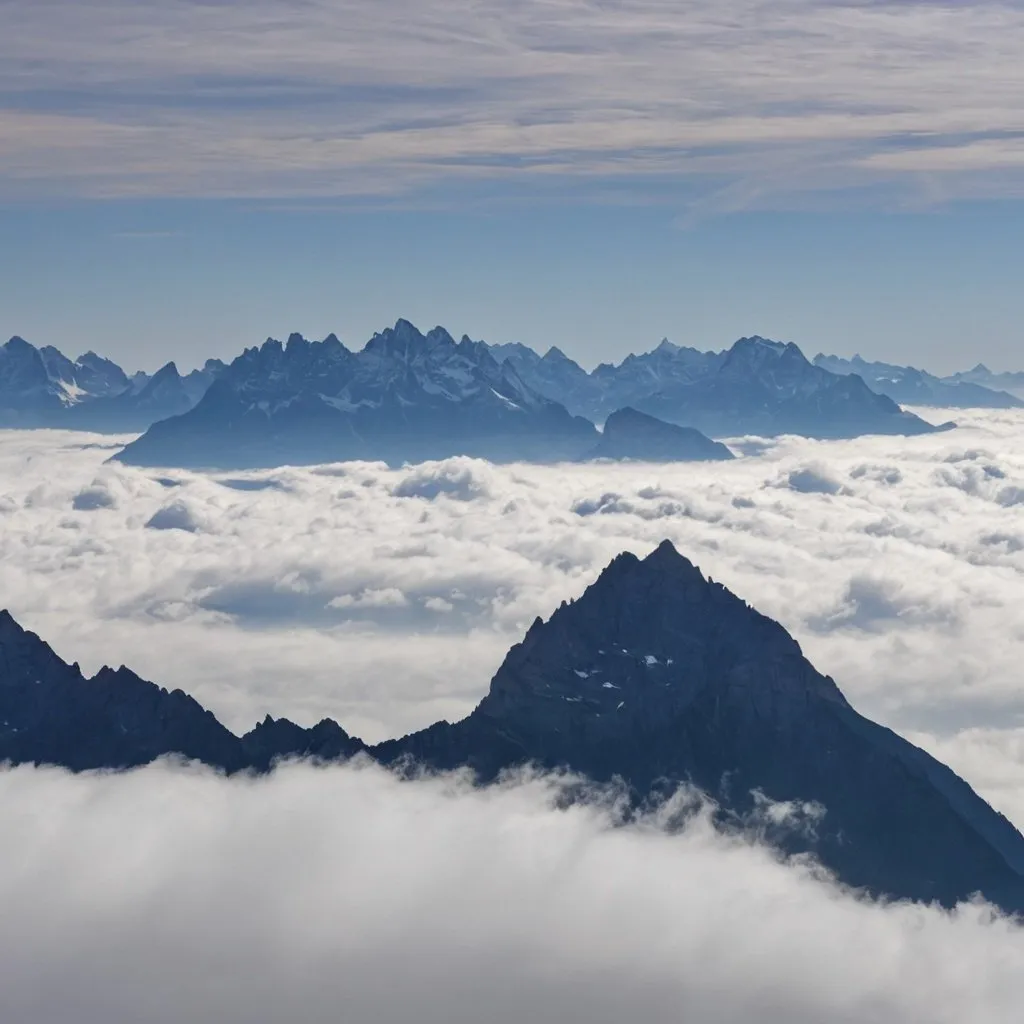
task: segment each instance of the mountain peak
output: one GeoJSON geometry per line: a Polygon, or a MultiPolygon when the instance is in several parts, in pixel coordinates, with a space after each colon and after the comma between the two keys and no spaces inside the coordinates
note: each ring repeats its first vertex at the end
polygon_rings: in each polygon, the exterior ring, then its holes
{"type": "Polygon", "coordinates": [[[556,362],[560,363],[567,362],[573,362],[558,346],[550,346],[542,358],[549,362],[556,362]]]}
{"type": "Polygon", "coordinates": [[[6,608],[0,609],[0,644],[8,637],[16,637],[26,635],[27,631],[22,627],[6,608]]]}
{"type": "Polygon", "coordinates": [[[425,337],[414,324],[403,318],[396,320],[395,326],[376,333],[365,345],[365,351],[380,353],[385,355],[408,354],[413,347],[423,344],[425,337]]]}
{"type": "Polygon", "coordinates": [[[151,385],[158,382],[180,379],[180,375],[175,362],[171,361],[160,368],[153,376],[150,381],[151,385]]]}
{"type": "Polygon", "coordinates": [[[791,720],[809,699],[847,706],[836,685],[809,666],[796,642],[779,623],[757,612],[723,586],[708,579],[667,539],[642,560],[629,551],[616,556],[580,598],[560,606],[545,623],[534,624],[522,642],[512,649],[494,679],[489,693],[475,713],[514,733],[520,728],[565,738],[584,733],[597,745],[615,742],[624,730],[670,721],[698,699],[728,701],[743,714],[791,720]]]}
{"type": "MultiPolygon", "coordinates": [[[[436,326],[424,336],[430,345],[449,345],[454,346],[456,343],[451,334],[443,326],[436,326]]],[[[470,338],[470,345],[474,344],[470,338]]]]}
{"type": "Polygon", "coordinates": [[[617,556],[601,574],[595,584],[595,588],[610,584],[617,589],[628,582],[630,594],[624,592],[615,599],[622,601],[640,599],[642,603],[650,603],[653,587],[663,591],[662,599],[669,600],[694,586],[703,587],[710,586],[699,568],[679,551],[670,540],[666,539],[642,559],[630,552],[625,552],[617,556]],[[644,594],[632,593],[633,587],[642,590],[644,594]]]}
{"type": "Polygon", "coordinates": [[[684,567],[690,569],[696,568],[686,557],[682,555],[669,539],[664,539],[643,561],[648,564],[684,567]]]}

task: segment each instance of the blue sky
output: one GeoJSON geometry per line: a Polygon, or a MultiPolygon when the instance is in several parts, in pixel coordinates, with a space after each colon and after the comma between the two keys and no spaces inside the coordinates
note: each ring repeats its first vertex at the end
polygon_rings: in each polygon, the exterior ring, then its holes
{"type": "Polygon", "coordinates": [[[558,345],[587,366],[656,344],[661,337],[715,349],[752,332],[798,342],[805,350],[863,354],[948,371],[985,359],[995,368],[1024,368],[1024,304],[1017,281],[1024,245],[1024,4],[808,0],[344,0],[73,0],[0,0],[0,331],[77,352],[91,347],[136,368],[176,359],[184,367],[296,329],[316,338],[334,330],[353,347],[399,316],[489,340],[558,345]]]}

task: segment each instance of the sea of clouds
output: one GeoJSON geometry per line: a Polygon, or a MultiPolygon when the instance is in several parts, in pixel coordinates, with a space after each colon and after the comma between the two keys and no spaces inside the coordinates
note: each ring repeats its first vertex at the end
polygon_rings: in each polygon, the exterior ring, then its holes
{"type": "MultiPolygon", "coordinates": [[[[920,438],[738,440],[734,464],[505,466],[462,458],[396,470],[369,463],[233,474],[151,471],[109,463],[111,439],[59,432],[0,432],[0,596],[15,617],[88,672],[122,661],[155,682],[188,690],[237,731],[269,713],[309,724],[327,714],[370,741],[466,714],[486,691],[490,677],[533,618],[580,594],[614,555],[628,549],[642,555],[667,536],[702,569],[793,632],[817,667],[833,676],[856,707],[938,754],[1020,827],[1024,825],[1021,575],[1024,571],[1024,413],[928,413],[960,422],[957,431],[920,438]]],[[[606,805],[556,811],[557,780],[523,779],[481,794],[454,777],[399,783],[374,766],[322,769],[294,765],[265,780],[226,780],[204,771],[167,764],[128,774],[72,777],[55,770],[0,771],[0,1018],[12,1021],[525,1021],[1012,1021],[1024,998],[1023,933],[976,906],[956,912],[870,905],[756,847],[717,836],[701,817],[680,835],[664,836],[656,821],[618,830],[606,805]]]]}

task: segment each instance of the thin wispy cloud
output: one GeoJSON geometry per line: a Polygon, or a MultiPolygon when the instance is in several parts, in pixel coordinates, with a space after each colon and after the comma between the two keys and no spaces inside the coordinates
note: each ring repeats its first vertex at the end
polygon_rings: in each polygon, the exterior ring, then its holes
{"type": "Polygon", "coordinates": [[[253,4],[143,1],[0,3],[0,195],[161,195],[277,197],[434,195],[454,185],[548,190],[570,180],[593,189],[641,178],[709,202],[767,204],[804,190],[881,189],[889,196],[967,196],[1019,192],[1019,135],[1024,132],[1024,83],[1017,68],[1024,43],[1024,6],[1018,3],[842,3],[813,0],[698,0],[694,2],[567,0],[457,0],[444,4],[257,0],[253,4]]]}

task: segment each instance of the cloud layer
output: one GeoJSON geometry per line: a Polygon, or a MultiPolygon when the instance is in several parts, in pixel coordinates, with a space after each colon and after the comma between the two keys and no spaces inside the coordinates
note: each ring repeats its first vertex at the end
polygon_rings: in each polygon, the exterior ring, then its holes
{"type": "Polygon", "coordinates": [[[659,819],[617,830],[601,806],[554,810],[558,781],[526,778],[489,791],[472,791],[456,777],[401,783],[376,768],[286,768],[268,780],[227,780],[203,772],[159,765],[131,774],[83,777],[32,768],[0,772],[0,813],[10,826],[0,847],[0,1016],[14,1024],[69,1020],[90,1024],[335,1022],[457,1024],[573,1021],[720,1024],[896,1024],[900,1022],[999,1024],[1017,1019],[1023,994],[1024,931],[971,905],[951,914],[920,907],[861,903],[799,867],[782,867],[762,848],[717,836],[700,816],[680,834],[664,834],[659,819]]]}
{"type": "Polygon", "coordinates": [[[153,472],[105,463],[110,448],[94,447],[88,436],[50,432],[0,434],[0,592],[15,615],[88,671],[122,661],[159,683],[186,688],[237,731],[269,713],[310,724],[327,714],[370,742],[469,713],[502,659],[534,619],[576,595],[622,550],[647,551],[667,536],[712,576],[793,631],[816,666],[833,675],[858,709],[935,747],[1017,823],[1024,824],[1024,774],[1019,743],[1024,725],[1018,654],[1024,635],[1018,600],[1024,561],[1024,505],[1014,497],[1024,485],[1024,416],[999,412],[960,415],[960,430],[930,437],[822,443],[793,438],[738,447],[763,453],[716,465],[495,466],[463,458],[396,471],[372,463],[282,470],[240,476],[153,472]]]}
{"type": "Polygon", "coordinates": [[[824,189],[892,186],[921,200],[967,195],[1020,194],[1024,161],[1024,86],[1016,69],[1024,40],[1024,7],[1018,2],[762,0],[521,0],[456,0],[444,4],[266,0],[249,3],[135,0],[44,0],[0,3],[0,163],[2,195],[432,196],[453,183],[486,191],[498,182],[535,193],[561,189],[567,179],[592,195],[642,179],[648,197],[685,188],[715,208],[733,208],[824,189]]]}
{"type": "MultiPolygon", "coordinates": [[[[0,432],[0,593],[15,615],[88,670],[123,660],[151,679],[189,689],[236,729],[269,712],[309,723],[327,713],[370,740],[469,711],[505,652],[533,618],[580,592],[621,549],[642,553],[667,536],[712,576],[784,623],[860,709],[897,726],[959,771],[993,804],[1024,826],[1024,742],[1018,664],[1023,632],[1018,603],[1024,563],[1024,414],[961,413],[957,432],[911,439],[737,441],[750,455],[724,465],[498,466],[463,458],[398,470],[357,463],[226,476],[106,465],[111,440],[58,432],[0,432]]],[[[227,778],[164,762],[134,773],[73,776],[51,769],[0,769],[0,1019],[25,1024],[74,1019],[85,1024],[360,1022],[692,1021],[696,1024],[895,1024],[903,1022],[1010,1024],[1024,999],[1024,931],[976,905],[953,912],[861,901],[802,864],[781,865],[763,847],[717,835],[699,813],[680,833],[665,831],[673,806],[630,828],[615,828],[614,796],[557,810],[560,779],[522,777],[480,792],[455,775],[400,782],[373,765],[288,766],[266,779],[227,778]]]]}

